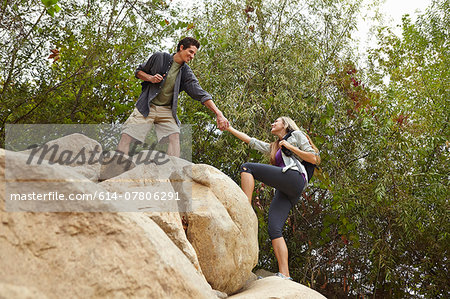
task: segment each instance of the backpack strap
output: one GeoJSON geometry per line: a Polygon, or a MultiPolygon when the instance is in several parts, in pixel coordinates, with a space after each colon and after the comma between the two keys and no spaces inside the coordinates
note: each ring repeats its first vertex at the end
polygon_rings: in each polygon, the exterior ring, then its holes
{"type": "Polygon", "coordinates": [[[306,161],[302,161],[303,166],[304,166],[308,176],[308,182],[310,181],[314,173],[314,171],[316,167],[316,165],[308,162],[306,161]]]}
{"type": "MultiPolygon", "coordinates": [[[[289,156],[293,157],[296,163],[298,168],[301,169],[300,165],[298,164],[301,163],[304,167],[305,169],[307,174],[307,178],[308,182],[310,181],[314,173],[314,171],[316,167],[316,165],[308,162],[306,161],[299,162],[299,161],[292,153],[291,151],[283,147],[282,146],[282,151],[283,149],[283,148],[287,151],[291,152],[288,156],[289,156]]],[[[283,138],[283,140],[287,140],[292,134],[293,131],[288,131],[288,132],[283,138]]]]}

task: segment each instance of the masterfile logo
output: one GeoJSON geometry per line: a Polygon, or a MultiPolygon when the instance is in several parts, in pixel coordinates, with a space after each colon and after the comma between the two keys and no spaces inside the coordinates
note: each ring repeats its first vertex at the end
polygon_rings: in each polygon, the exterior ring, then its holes
{"type": "Polygon", "coordinates": [[[10,212],[19,211],[46,212],[146,212],[186,212],[191,210],[191,182],[189,176],[191,161],[191,126],[182,126],[180,136],[181,159],[167,155],[167,144],[159,142],[155,133],[150,132],[143,143],[131,144],[129,156],[115,150],[121,136],[121,127],[117,125],[10,125],[6,125],[5,152],[5,187],[6,210],[10,212]],[[114,172],[115,168],[123,169],[120,172],[114,172]],[[111,174],[106,178],[105,174],[111,174]]]}

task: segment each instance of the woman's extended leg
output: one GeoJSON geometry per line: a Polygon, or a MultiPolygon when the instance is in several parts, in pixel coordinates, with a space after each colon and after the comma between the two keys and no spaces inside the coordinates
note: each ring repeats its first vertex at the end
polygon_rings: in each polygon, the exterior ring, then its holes
{"type": "Polygon", "coordinates": [[[271,238],[274,251],[278,264],[279,268],[279,272],[289,277],[288,258],[288,251],[286,243],[282,235],[283,227],[287,219],[289,212],[292,207],[292,203],[285,194],[277,190],[269,208],[268,225],[268,230],[270,238],[271,238]]]}
{"type": "Polygon", "coordinates": [[[280,167],[265,164],[255,163],[244,163],[241,167],[241,184],[244,192],[251,201],[254,185],[254,179],[258,180],[277,189],[269,210],[269,216],[268,227],[270,236],[279,267],[279,272],[288,277],[289,277],[288,258],[288,251],[285,240],[282,235],[282,230],[292,207],[299,199],[305,182],[304,179],[298,171],[293,170],[289,170],[283,173],[280,167]]]}
{"type": "Polygon", "coordinates": [[[288,260],[288,249],[285,241],[283,237],[280,237],[272,240],[272,244],[274,251],[278,264],[279,272],[288,277],[290,277],[289,273],[288,260]]]}

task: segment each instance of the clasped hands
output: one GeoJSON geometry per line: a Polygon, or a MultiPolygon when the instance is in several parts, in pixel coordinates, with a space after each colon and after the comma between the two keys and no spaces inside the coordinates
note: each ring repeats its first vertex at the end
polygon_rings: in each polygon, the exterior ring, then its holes
{"type": "Polygon", "coordinates": [[[228,120],[224,117],[224,115],[220,113],[221,114],[217,114],[217,120],[216,118],[217,123],[217,127],[222,131],[226,130],[228,129],[230,125],[228,120]]]}

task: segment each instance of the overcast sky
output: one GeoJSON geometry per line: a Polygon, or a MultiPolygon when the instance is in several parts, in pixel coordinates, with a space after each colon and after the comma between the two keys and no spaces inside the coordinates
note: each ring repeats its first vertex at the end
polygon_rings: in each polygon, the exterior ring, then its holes
{"type": "MultiPolygon", "coordinates": [[[[399,24],[401,24],[403,14],[410,14],[414,22],[417,10],[418,11],[424,12],[427,6],[431,5],[431,0],[385,0],[384,4],[381,6],[381,10],[385,17],[386,25],[388,24],[394,27],[399,24]]],[[[360,37],[361,36],[366,36],[369,30],[371,23],[361,21],[358,27],[360,37]]],[[[177,3],[182,3],[183,6],[190,7],[194,6],[196,3],[197,5],[202,1],[196,0],[171,0],[172,2],[177,3]]],[[[400,28],[395,31],[399,35],[401,31],[400,28]]],[[[371,0],[366,0],[363,2],[369,3],[371,0]]],[[[364,7],[361,12],[364,14],[364,7]]],[[[366,41],[362,41],[363,44],[366,41]]]]}
{"type": "Polygon", "coordinates": [[[419,11],[424,12],[427,6],[431,5],[431,0],[387,0],[383,6],[383,9],[386,15],[390,15],[393,19],[395,24],[401,24],[401,19],[404,14],[409,14],[412,16],[416,16],[416,10],[421,10],[419,11]]]}
{"type": "MultiPolygon", "coordinates": [[[[408,14],[410,15],[413,23],[416,19],[417,12],[425,12],[425,9],[430,5],[432,0],[385,0],[383,5],[381,5],[380,10],[384,19],[383,24],[392,27],[397,35],[401,35],[401,27],[396,26],[401,24],[403,15],[408,14]]],[[[369,34],[369,29],[375,25],[380,25],[370,21],[370,17],[373,17],[375,13],[369,10],[369,8],[362,8],[361,15],[366,15],[364,22],[361,18],[357,27],[357,31],[354,36],[357,40],[357,46],[361,54],[365,53],[368,47],[376,47],[376,39],[369,34]]],[[[194,6],[202,5],[202,0],[170,0],[173,4],[178,4],[182,6],[190,8],[194,6]]],[[[365,0],[361,3],[366,7],[371,3],[371,0],[365,0]]]]}
{"type": "MultiPolygon", "coordinates": [[[[386,0],[381,7],[381,12],[383,13],[385,22],[384,21],[384,25],[389,25],[394,28],[394,32],[398,35],[402,34],[401,33],[401,28],[396,26],[401,24],[402,16],[406,14],[410,15],[413,22],[415,21],[418,12],[425,12],[426,8],[431,4],[431,0],[386,0]]],[[[361,20],[358,27],[358,35],[360,39],[360,49],[364,49],[368,44],[374,46],[374,40],[367,40],[369,29],[375,23],[365,22],[361,20]]],[[[364,8],[362,11],[364,15],[364,8]]]]}

